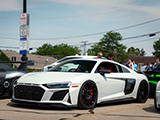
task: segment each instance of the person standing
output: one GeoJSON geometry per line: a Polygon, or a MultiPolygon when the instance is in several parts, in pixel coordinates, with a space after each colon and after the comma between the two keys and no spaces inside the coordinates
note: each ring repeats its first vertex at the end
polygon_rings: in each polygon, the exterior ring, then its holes
{"type": "Polygon", "coordinates": [[[157,57],[156,60],[155,66],[156,68],[160,68],[160,64],[159,57],[157,57]]]}
{"type": "Polygon", "coordinates": [[[151,63],[152,66],[148,67],[147,70],[148,71],[152,71],[157,67],[154,67],[154,63],[151,63]]]}
{"type": "Polygon", "coordinates": [[[97,58],[101,59],[103,56],[102,52],[98,52],[97,54],[97,58]]]}
{"type": "Polygon", "coordinates": [[[114,54],[113,53],[109,53],[108,55],[108,59],[112,61],[113,61],[113,58],[114,54]]]}
{"type": "Polygon", "coordinates": [[[134,60],[132,60],[132,62],[134,67],[134,71],[138,71],[138,65],[136,64],[134,60]]]}
{"type": "Polygon", "coordinates": [[[134,67],[132,62],[131,59],[128,59],[128,63],[127,61],[126,66],[133,70],[134,70],[134,67]]]}

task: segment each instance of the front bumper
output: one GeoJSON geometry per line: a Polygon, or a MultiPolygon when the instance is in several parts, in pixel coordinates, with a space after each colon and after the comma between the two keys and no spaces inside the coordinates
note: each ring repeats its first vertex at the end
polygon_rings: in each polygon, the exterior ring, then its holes
{"type": "Polygon", "coordinates": [[[75,97],[71,97],[74,93],[78,93],[75,91],[77,91],[76,89],[72,90],[68,89],[70,88],[54,89],[49,89],[46,87],[42,85],[16,85],[14,88],[12,99],[12,101],[16,102],[25,103],[41,104],[46,105],[44,104],[51,106],[76,106],[77,104],[75,97]]]}

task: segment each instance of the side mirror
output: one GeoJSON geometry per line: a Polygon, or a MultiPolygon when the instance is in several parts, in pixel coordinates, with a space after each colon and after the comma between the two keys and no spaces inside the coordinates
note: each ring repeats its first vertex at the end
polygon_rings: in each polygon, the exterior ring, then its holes
{"type": "Polygon", "coordinates": [[[111,71],[107,69],[102,69],[104,70],[100,70],[100,73],[103,77],[105,73],[109,73],[107,74],[111,73],[111,71]]]}

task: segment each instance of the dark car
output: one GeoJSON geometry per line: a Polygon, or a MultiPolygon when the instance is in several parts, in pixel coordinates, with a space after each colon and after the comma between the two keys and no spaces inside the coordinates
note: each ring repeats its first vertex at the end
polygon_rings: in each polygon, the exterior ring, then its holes
{"type": "Polygon", "coordinates": [[[23,71],[16,70],[12,68],[7,65],[3,64],[0,63],[0,97],[8,96],[11,97],[12,93],[12,86],[15,80],[17,80],[17,79],[25,74],[25,72],[23,71]]]}
{"type": "Polygon", "coordinates": [[[160,80],[160,68],[157,68],[152,71],[149,71],[145,72],[145,74],[147,77],[149,81],[150,87],[150,97],[154,97],[156,88],[157,85],[160,80]]]}

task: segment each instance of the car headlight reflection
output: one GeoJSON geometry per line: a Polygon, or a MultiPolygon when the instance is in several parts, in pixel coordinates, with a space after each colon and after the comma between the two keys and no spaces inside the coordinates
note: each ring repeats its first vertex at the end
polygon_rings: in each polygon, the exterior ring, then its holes
{"type": "Polygon", "coordinates": [[[44,84],[44,86],[50,89],[54,89],[63,88],[69,88],[71,84],[72,83],[52,83],[50,84],[44,84]]]}

